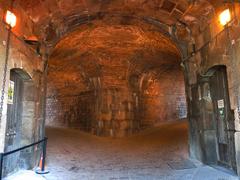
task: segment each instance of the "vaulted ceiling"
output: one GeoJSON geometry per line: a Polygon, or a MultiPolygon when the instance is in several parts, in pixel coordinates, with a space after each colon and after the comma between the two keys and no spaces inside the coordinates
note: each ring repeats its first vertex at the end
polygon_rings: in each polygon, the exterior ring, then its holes
{"type": "Polygon", "coordinates": [[[16,0],[16,2],[22,7],[29,17],[34,23],[36,28],[35,31],[38,35],[43,37],[47,34],[46,40],[51,42],[59,40],[66,33],[83,24],[87,24],[96,20],[107,21],[114,17],[120,18],[120,24],[125,24],[137,19],[146,23],[157,26],[162,26],[167,32],[169,27],[176,25],[176,23],[191,26],[194,24],[202,25],[203,21],[206,25],[206,20],[212,15],[213,9],[211,3],[216,4],[216,1],[206,0],[16,0]]]}
{"type": "Polygon", "coordinates": [[[173,73],[180,64],[181,53],[177,41],[180,39],[187,41],[189,37],[189,27],[193,31],[199,28],[202,28],[213,14],[213,5],[217,7],[216,1],[208,0],[16,0],[16,3],[23,9],[34,24],[34,31],[38,38],[46,42],[49,48],[51,54],[49,64],[49,81],[55,89],[57,93],[68,94],[70,88],[72,93],[78,93],[89,90],[95,86],[111,87],[117,86],[126,87],[131,76],[140,76],[145,73],[152,71],[159,73],[166,71],[173,73]]]}
{"type": "Polygon", "coordinates": [[[49,66],[49,81],[54,82],[54,86],[60,88],[63,94],[64,89],[72,88],[72,92],[76,95],[80,91],[88,90],[92,88],[98,88],[91,81],[99,77],[100,82],[99,86],[104,88],[121,87],[127,87],[129,76],[134,75],[140,75],[145,72],[152,70],[158,70],[171,67],[172,66],[179,66],[180,62],[180,52],[173,42],[159,32],[152,29],[146,30],[138,26],[128,25],[112,25],[101,23],[91,27],[80,28],[69,34],[58,43],[51,56],[49,66]]]}

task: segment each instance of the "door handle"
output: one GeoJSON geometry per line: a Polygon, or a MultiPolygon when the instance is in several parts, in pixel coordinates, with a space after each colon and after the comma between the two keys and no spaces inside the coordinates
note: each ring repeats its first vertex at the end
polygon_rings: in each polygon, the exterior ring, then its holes
{"type": "Polygon", "coordinates": [[[234,129],[225,129],[226,132],[230,131],[233,132],[238,132],[234,129]]]}
{"type": "Polygon", "coordinates": [[[7,132],[6,135],[7,136],[15,136],[16,135],[16,131],[9,131],[11,132],[7,132]]]}

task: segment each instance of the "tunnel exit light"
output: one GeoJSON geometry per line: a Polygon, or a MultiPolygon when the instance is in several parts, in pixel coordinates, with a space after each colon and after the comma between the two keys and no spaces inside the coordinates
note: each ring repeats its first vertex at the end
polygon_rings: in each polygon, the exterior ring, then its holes
{"type": "Polygon", "coordinates": [[[10,11],[8,10],[6,13],[6,15],[5,20],[8,25],[12,28],[15,27],[17,20],[16,15],[10,11]]]}
{"type": "Polygon", "coordinates": [[[226,24],[230,22],[231,18],[230,10],[228,9],[224,10],[219,16],[219,18],[221,25],[225,26],[226,24]]]}

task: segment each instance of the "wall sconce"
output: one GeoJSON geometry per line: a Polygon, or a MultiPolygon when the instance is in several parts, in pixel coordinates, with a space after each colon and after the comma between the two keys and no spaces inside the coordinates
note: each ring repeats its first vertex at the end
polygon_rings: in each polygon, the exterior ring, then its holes
{"type": "Polygon", "coordinates": [[[26,43],[31,46],[35,48],[33,49],[35,49],[37,54],[40,56],[41,56],[41,52],[40,51],[41,47],[41,43],[39,41],[36,36],[30,36],[32,37],[24,38],[25,43],[26,43]]]}
{"type": "Polygon", "coordinates": [[[8,10],[7,10],[5,18],[5,22],[12,28],[16,26],[17,19],[15,14],[8,10]]]}
{"type": "Polygon", "coordinates": [[[231,21],[231,17],[230,10],[228,9],[224,10],[219,16],[220,24],[224,26],[231,21]]]}

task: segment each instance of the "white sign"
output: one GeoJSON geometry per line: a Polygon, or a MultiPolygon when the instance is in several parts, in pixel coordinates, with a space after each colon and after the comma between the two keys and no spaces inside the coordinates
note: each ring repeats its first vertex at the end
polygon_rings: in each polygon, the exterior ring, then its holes
{"type": "Polygon", "coordinates": [[[14,82],[12,81],[9,82],[8,95],[8,104],[13,104],[14,92],[14,82]]]}
{"type": "Polygon", "coordinates": [[[224,108],[224,100],[222,99],[217,101],[218,107],[219,109],[224,108]]]}

